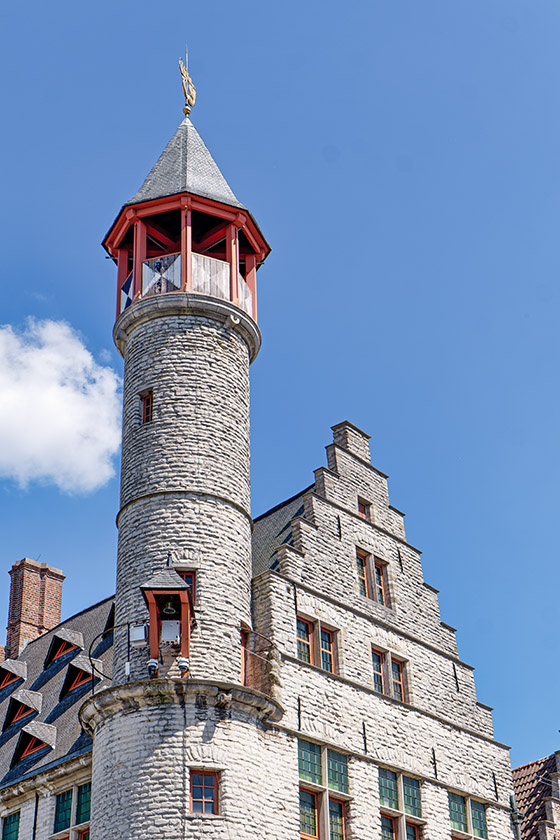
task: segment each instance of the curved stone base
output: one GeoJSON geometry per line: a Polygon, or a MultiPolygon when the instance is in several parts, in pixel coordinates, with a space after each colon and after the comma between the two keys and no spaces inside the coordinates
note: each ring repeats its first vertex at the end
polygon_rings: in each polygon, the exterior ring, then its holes
{"type": "Polygon", "coordinates": [[[291,738],[266,723],[280,720],[283,708],[270,697],[240,685],[206,680],[166,680],[132,683],[105,690],[86,700],[80,711],[81,724],[93,737],[92,836],[112,839],[173,840],[190,837],[210,837],[214,840],[260,840],[264,837],[297,837],[297,824],[288,827],[282,801],[286,795],[286,757],[293,758],[293,775],[297,789],[297,748],[288,742],[291,738]],[[218,814],[205,816],[190,814],[190,773],[201,770],[217,774],[219,793],[218,814]],[[263,767],[268,769],[267,800],[263,805],[263,767]]]}

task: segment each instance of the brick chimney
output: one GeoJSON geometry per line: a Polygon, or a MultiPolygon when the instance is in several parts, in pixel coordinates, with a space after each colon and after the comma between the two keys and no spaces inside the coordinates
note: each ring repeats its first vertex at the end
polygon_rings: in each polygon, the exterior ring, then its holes
{"type": "Polygon", "coordinates": [[[16,658],[26,645],[26,644],[60,623],[62,590],[62,584],[65,577],[61,570],[52,567],[45,563],[40,563],[28,558],[24,558],[14,564],[10,572],[11,582],[7,634],[5,653],[6,658],[16,658]]]}

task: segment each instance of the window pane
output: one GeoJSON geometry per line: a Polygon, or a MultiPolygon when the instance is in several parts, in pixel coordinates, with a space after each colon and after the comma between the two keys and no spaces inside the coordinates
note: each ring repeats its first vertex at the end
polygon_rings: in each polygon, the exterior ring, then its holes
{"type": "Polygon", "coordinates": [[[393,692],[393,697],[403,702],[404,698],[402,669],[402,664],[393,660],[392,663],[393,692]]]}
{"type": "Polygon", "coordinates": [[[367,597],[366,568],[366,563],[365,558],[358,554],[356,557],[356,563],[357,573],[359,585],[359,590],[360,594],[367,597]]]}
{"type": "Polygon", "coordinates": [[[329,799],[329,817],[330,835],[329,840],[344,840],[345,835],[344,826],[344,807],[343,803],[329,799]]]}
{"type": "Polygon", "coordinates": [[[451,827],[457,830],[467,832],[466,803],[465,797],[460,796],[452,793],[448,793],[449,813],[451,827]]]}
{"type": "Polygon", "coordinates": [[[372,660],[373,674],[374,690],[379,693],[384,693],[383,678],[383,658],[381,654],[374,651],[372,651],[372,660]]]}
{"type": "Polygon", "coordinates": [[[300,790],[300,832],[308,835],[312,837],[317,837],[317,825],[316,804],[315,795],[307,791],[300,790]]]}
{"type": "Polygon", "coordinates": [[[394,809],[398,809],[398,800],[397,777],[396,773],[382,768],[379,768],[379,794],[381,806],[389,807],[394,809]]]}
{"type": "Polygon", "coordinates": [[[418,827],[407,823],[406,826],[406,840],[418,840],[418,827]]]}
{"type": "Polygon", "coordinates": [[[56,799],[55,818],[53,831],[56,832],[69,828],[71,820],[72,800],[72,789],[71,789],[57,795],[56,799]]]}
{"type": "Polygon", "coordinates": [[[191,775],[191,781],[192,785],[202,786],[203,782],[203,775],[201,774],[196,773],[191,775]]]}
{"type": "Polygon", "coordinates": [[[407,814],[418,817],[422,816],[421,809],[420,784],[418,780],[403,776],[404,809],[407,814]]]}
{"type": "Polygon", "coordinates": [[[392,819],[385,816],[381,816],[381,830],[382,840],[394,840],[394,824],[392,819]]]}
{"type": "Polygon", "coordinates": [[[76,817],[76,823],[79,824],[88,821],[90,817],[91,785],[91,781],[78,787],[76,817]]]}
{"type": "Polygon", "coordinates": [[[310,626],[308,622],[298,618],[297,621],[297,658],[306,663],[311,663],[311,641],[310,626]]]}
{"type": "Polygon", "coordinates": [[[486,839],[487,837],[487,829],[485,807],[482,803],[471,801],[472,830],[474,836],[486,839]]]}
{"type": "Polygon", "coordinates": [[[376,595],[378,603],[385,605],[384,579],[382,567],[376,563],[375,568],[375,573],[376,595]]]}
{"type": "Polygon", "coordinates": [[[2,834],[2,840],[18,840],[19,832],[20,812],[18,811],[5,817],[3,821],[2,834]]]}
{"type": "Polygon", "coordinates": [[[348,783],[347,756],[328,750],[328,784],[329,788],[345,793],[348,793],[348,783]]]}
{"type": "Polygon", "coordinates": [[[332,633],[322,629],[321,632],[321,662],[323,670],[325,670],[332,673],[334,671],[333,654],[333,642],[332,633]]]}
{"type": "Polygon", "coordinates": [[[322,784],[321,759],[321,747],[311,742],[300,740],[298,742],[298,756],[299,774],[300,778],[317,784],[322,784]]]}

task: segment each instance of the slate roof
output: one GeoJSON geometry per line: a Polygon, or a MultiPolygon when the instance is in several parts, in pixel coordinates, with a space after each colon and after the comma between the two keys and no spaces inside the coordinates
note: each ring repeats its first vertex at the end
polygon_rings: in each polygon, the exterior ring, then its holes
{"type": "Polygon", "coordinates": [[[518,810],[525,815],[521,823],[521,829],[523,840],[537,840],[539,835],[538,828],[538,823],[546,819],[545,799],[550,798],[552,794],[552,787],[549,774],[557,772],[556,758],[554,754],[514,769],[512,770],[513,784],[518,810]]]}
{"type": "Polygon", "coordinates": [[[188,116],[180,125],[151,170],[140,189],[125,206],[187,191],[190,193],[240,208],[245,209],[235,196],[188,116]]]}
{"type": "MultiPolygon", "coordinates": [[[[78,687],[59,700],[68,669],[71,664],[82,665],[87,658],[90,644],[105,628],[114,598],[109,598],[65,620],[57,627],[28,644],[17,659],[11,661],[19,667],[9,667],[10,671],[18,670],[23,676],[0,690],[0,788],[6,787],[58,763],[90,751],[92,741],[81,729],[78,719],[78,710],[91,688],[91,683],[78,687]],[[39,738],[51,747],[33,753],[12,766],[13,757],[22,731],[39,738]],[[40,710],[34,717],[24,718],[11,724],[5,731],[1,732],[12,697],[20,699],[27,705],[40,710]],[[67,652],[44,668],[44,664],[54,636],[80,641],[83,645],[67,652]],[[26,671],[21,665],[27,663],[26,671]]],[[[92,651],[92,656],[102,661],[103,677],[95,680],[96,689],[110,685],[112,658],[112,632],[103,639],[99,639],[92,651]]]]}
{"type": "Polygon", "coordinates": [[[312,487],[307,487],[298,494],[261,515],[254,520],[253,541],[253,575],[256,576],[273,567],[275,562],[274,553],[281,544],[292,544],[292,534],[290,524],[291,520],[297,516],[302,516],[304,511],[303,496],[312,487]]]}

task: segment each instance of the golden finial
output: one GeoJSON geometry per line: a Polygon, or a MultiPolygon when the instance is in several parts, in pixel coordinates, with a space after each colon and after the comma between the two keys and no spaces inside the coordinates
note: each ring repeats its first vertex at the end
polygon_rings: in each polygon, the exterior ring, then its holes
{"type": "Polygon", "coordinates": [[[188,72],[188,53],[186,49],[185,64],[180,57],[179,64],[182,80],[183,89],[186,103],[183,112],[187,117],[190,114],[191,110],[195,103],[196,99],[196,90],[191,77],[188,72]]]}

